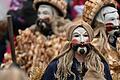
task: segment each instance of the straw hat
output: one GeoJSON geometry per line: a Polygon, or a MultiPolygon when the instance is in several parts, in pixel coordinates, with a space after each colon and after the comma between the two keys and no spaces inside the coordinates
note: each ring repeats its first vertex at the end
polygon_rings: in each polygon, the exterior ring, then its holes
{"type": "Polygon", "coordinates": [[[44,4],[52,6],[57,10],[60,16],[64,16],[65,18],[66,14],[67,4],[65,1],[66,0],[34,0],[33,5],[34,9],[37,10],[39,6],[39,5],[44,4]]]}
{"type": "Polygon", "coordinates": [[[95,19],[97,15],[101,10],[103,8],[107,6],[110,6],[115,7],[114,3],[110,0],[87,0],[85,3],[85,5],[83,13],[83,20],[89,24],[93,27],[95,19]]]}

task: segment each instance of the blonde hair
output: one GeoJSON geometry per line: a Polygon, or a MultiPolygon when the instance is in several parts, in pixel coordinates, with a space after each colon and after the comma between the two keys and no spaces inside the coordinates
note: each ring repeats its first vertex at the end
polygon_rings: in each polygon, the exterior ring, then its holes
{"type": "Polygon", "coordinates": [[[56,15],[55,18],[55,20],[54,18],[51,25],[53,32],[57,35],[61,35],[61,33],[66,33],[67,29],[67,28],[66,24],[72,22],[70,20],[66,19],[65,19],[62,17],[56,15]]]}
{"type": "MultiPolygon", "coordinates": [[[[73,75],[74,76],[74,80],[76,80],[76,76],[75,73],[73,73],[71,69],[73,62],[73,60],[74,56],[73,51],[70,47],[70,43],[67,43],[61,52],[61,54],[57,57],[59,60],[59,62],[57,66],[57,71],[55,75],[55,77],[59,80],[67,80],[67,78],[69,75],[73,75]]],[[[104,68],[103,63],[101,61],[98,50],[96,50],[94,46],[91,45],[92,49],[90,52],[87,56],[85,60],[85,66],[86,66],[88,70],[92,70],[96,71],[101,74],[103,74],[104,68]]]]}
{"type": "MultiPolygon", "coordinates": [[[[108,41],[107,42],[108,38],[106,33],[106,29],[104,24],[100,22],[96,21],[95,26],[97,26],[94,30],[94,34],[95,38],[99,33],[99,40],[98,38],[99,42],[98,40],[99,47],[100,48],[98,48],[100,52],[102,52],[104,48],[105,53],[106,52],[109,52],[109,49],[107,45],[108,41]]],[[[103,53],[104,53],[104,52],[103,52],[103,53]]]]}

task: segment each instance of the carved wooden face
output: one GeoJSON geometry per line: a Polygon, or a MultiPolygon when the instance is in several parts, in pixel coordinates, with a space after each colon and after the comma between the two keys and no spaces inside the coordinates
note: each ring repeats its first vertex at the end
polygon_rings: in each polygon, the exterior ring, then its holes
{"type": "Polygon", "coordinates": [[[119,14],[117,12],[114,12],[110,13],[106,13],[105,16],[105,20],[106,30],[110,33],[112,33],[117,30],[117,28],[119,25],[119,14]]]}
{"type": "Polygon", "coordinates": [[[116,29],[119,25],[119,15],[116,8],[109,6],[105,7],[99,12],[99,13],[96,19],[97,19],[98,22],[101,22],[106,25],[106,30],[108,33],[112,31],[116,30],[116,29]]]}
{"type": "Polygon", "coordinates": [[[72,40],[76,40],[78,43],[84,42],[83,43],[89,42],[89,40],[90,40],[87,32],[83,27],[79,27],[75,29],[72,34],[72,40]]]}
{"type": "Polygon", "coordinates": [[[73,31],[72,36],[73,50],[78,52],[76,53],[80,55],[82,54],[83,56],[85,54],[86,55],[89,51],[88,43],[90,42],[90,38],[88,34],[88,33],[85,28],[81,27],[78,27],[73,31]]]}
{"type": "Polygon", "coordinates": [[[40,5],[38,9],[38,19],[40,19],[48,22],[49,23],[50,23],[54,16],[53,11],[51,7],[52,6],[44,5],[40,5]]]}

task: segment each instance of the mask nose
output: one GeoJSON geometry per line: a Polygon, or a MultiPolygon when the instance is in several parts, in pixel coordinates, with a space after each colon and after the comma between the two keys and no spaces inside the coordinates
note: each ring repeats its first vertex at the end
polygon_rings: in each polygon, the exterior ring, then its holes
{"type": "Polygon", "coordinates": [[[38,14],[38,18],[44,20],[45,18],[46,17],[42,14],[40,14],[39,16],[38,14]]]}
{"type": "Polygon", "coordinates": [[[80,39],[80,43],[84,43],[84,38],[81,34],[80,39]]]}
{"type": "Polygon", "coordinates": [[[80,42],[84,42],[83,36],[81,34],[80,38],[80,42]]]}

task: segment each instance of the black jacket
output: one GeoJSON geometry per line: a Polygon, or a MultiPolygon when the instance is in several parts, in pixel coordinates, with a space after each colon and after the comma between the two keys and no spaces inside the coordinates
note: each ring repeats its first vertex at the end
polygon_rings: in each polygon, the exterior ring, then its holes
{"type": "MultiPolygon", "coordinates": [[[[41,80],[56,80],[58,79],[55,79],[54,73],[55,74],[57,70],[57,65],[59,62],[57,59],[55,60],[53,60],[48,66],[44,74],[43,75],[41,80]]],[[[73,59],[72,70],[71,68],[72,72],[74,72],[76,76],[76,80],[82,80],[78,78],[80,77],[78,76],[84,76],[86,71],[88,70],[84,67],[84,69],[82,70],[84,73],[80,75],[77,69],[77,65],[75,65],[79,63],[75,58],[73,59]]],[[[103,59],[100,61],[103,62],[104,66],[104,70],[105,76],[103,76],[107,79],[105,80],[112,80],[112,77],[111,77],[108,63],[103,59]]],[[[69,76],[68,76],[67,80],[73,80],[73,75],[69,76]]],[[[83,65],[84,65],[84,64],[83,63],[83,65]]]]}

